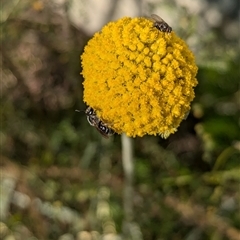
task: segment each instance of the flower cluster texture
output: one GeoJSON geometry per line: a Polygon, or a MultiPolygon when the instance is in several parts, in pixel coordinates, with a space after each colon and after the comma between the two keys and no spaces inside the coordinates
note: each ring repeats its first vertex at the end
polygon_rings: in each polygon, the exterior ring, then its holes
{"type": "Polygon", "coordinates": [[[194,92],[194,88],[197,84],[196,76],[197,72],[197,67],[195,63],[194,56],[184,41],[176,35],[174,31],[170,33],[162,32],[153,26],[153,22],[149,19],[145,18],[133,18],[125,17],[115,22],[110,22],[88,42],[81,57],[82,63],[82,74],[84,78],[84,101],[95,110],[98,116],[102,120],[117,133],[125,133],[131,137],[150,135],[160,135],[164,138],[175,132],[190,110],[190,105],[195,96],[194,92]]]}

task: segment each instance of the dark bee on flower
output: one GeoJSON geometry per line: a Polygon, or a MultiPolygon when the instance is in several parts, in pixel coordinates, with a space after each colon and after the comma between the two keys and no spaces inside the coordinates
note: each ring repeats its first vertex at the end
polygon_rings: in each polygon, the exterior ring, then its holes
{"type": "Polygon", "coordinates": [[[111,136],[115,133],[112,129],[108,127],[106,123],[105,123],[101,120],[100,120],[96,114],[96,112],[92,109],[94,108],[88,107],[85,112],[86,113],[87,119],[90,125],[95,127],[101,134],[102,135],[107,138],[111,136]]]}
{"type": "MultiPolygon", "coordinates": [[[[105,123],[100,119],[98,117],[96,114],[96,113],[92,107],[87,107],[87,109],[85,111],[86,117],[87,115],[87,120],[91,126],[95,127],[100,133],[100,134],[106,138],[108,138],[114,134],[115,133],[112,129],[108,127],[106,123],[105,123]]],[[[78,111],[79,113],[79,110],[75,110],[78,111]]]]}
{"type": "Polygon", "coordinates": [[[159,31],[164,32],[171,33],[172,29],[162,18],[155,14],[153,14],[152,13],[151,18],[154,22],[153,25],[153,27],[156,27],[159,31]]]}

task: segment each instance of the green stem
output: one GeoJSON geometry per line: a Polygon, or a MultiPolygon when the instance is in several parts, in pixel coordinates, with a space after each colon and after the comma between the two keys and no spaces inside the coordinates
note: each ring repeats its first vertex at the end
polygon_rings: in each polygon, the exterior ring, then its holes
{"type": "Polygon", "coordinates": [[[124,208],[125,220],[128,222],[133,220],[133,188],[134,168],[133,148],[133,143],[132,139],[128,137],[124,134],[122,134],[122,158],[124,174],[125,178],[124,191],[124,197],[123,195],[124,203],[124,208]]]}

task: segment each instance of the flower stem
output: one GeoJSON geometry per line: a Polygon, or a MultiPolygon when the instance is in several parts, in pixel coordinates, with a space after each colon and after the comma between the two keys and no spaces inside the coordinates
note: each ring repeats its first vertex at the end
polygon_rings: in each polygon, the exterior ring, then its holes
{"type": "Polygon", "coordinates": [[[131,232],[130,227],[131,229],[131,224],[133,220],[133,188],[134,168],[133,147],[133,143],[132,139],[128,137],[124,134],[123,133],[121,137],[122,145],[122,157],[123,167],[125,179],[124,189],[123,196],[123,202],[124,214],[123,233],[127,236],[129,236],[129,232],[131,232]]]}

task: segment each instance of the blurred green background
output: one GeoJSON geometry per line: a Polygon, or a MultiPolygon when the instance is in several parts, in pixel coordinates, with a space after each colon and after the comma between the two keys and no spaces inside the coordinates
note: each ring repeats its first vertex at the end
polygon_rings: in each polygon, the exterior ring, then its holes
{"type": "Polygon", "coordinates": [[[239,82],[240,78],[239,19],[239,0],[227,1],[220,0],[210,1],[148,1],[132,0],[128,1],[26,0],[2,0],[1,4],[1,137],[0,231],[0,239],[8,240],[29,239],[91,240],[98,239],[161,239],[185,240],[211,239],[215,240],[240,239],[240,179],[239,82]],[[159,137],[148,136],[133,139],[135,164],[132,203],[133,218],[127,220],[123,209],[124,203],[125,176],[122,164],[122,155],[121,136],[117,135],[109,139],[103,139],[97,131],[87,123],[85,113],[76,113],[75,109],[86,110],[82,98],[83,94],[80,59],[84,47],[93,34],[108,22],[124,16],[149,16],[152,12],[160,15],[188,44],[195,54],[199,71],[197,76],[199,84],[196,88],[196,97],[187,120],[183,121],[177,132],[166,140],[159,137]],[[126,232],[125,221],[130,222],[130,226],[126,232]]]}

